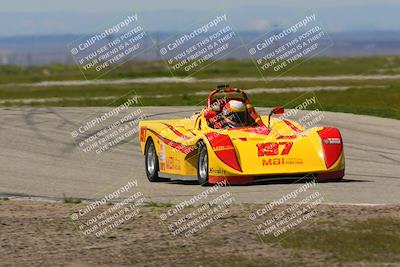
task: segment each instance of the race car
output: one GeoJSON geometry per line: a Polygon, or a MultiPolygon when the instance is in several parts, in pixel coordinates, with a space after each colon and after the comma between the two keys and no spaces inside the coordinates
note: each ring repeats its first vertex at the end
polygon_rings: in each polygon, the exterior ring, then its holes
{"type": "Polygon", "coordinates": [[[204,185],[225,182],[231,184],[251,184],[254,180],[281,177],[299,177],[311,174],[319,181],[338,180],[343,178],[345,170],[345,162],[342,137],[338,129],[331,127],[317,127],[306,129],[293,120],[276,116],[284,114],[284,107],[274,107],[269,114],[260,116],[255,110],[244,91],[224,85],[220,85],[209,94],[205,107],[188,118],[164,120],[144,120],[139,123],[139,138],[142,152],[145,158],[145,168],[148,179],[153,182],[162,180],[163,174],[170,175],[177,175],[197,177],[199,184],[204,185]]]}

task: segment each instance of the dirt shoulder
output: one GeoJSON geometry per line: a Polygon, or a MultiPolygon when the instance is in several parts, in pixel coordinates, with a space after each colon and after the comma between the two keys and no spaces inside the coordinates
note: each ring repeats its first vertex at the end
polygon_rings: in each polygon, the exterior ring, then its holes
{"type": "MultiPolygon", "coordinates": [[[[303,207],[282,206],[253,220],[249,219],[249,214],[261,214],[266,206],[249,204],[226,206],[223,214],[208,224],[203,221],[203,227],[193,234],[187,235],[188,231],[177,232],[178,226],[184,225],[179,221],[193,219],[195,213],[199,214],[199,207],[187,207],[178,211],[169,205],[153,203],[135,207],[123,214],[127,220],[119,224],[115,220],[105,221],[108,210],[116,205],[104,205],[91,212],[90,217],[83,216],[73,221],[70,217],[88,208],[86,203],[74,204],[44,202],[38,201],[0,200],[0,266],[189,266],[338,266],[383,266],[386,262],[393,266],[400,266],[400,235],[398,231],[400,224],[400,206],[332,206],[320,205],[313,208],[314,216],[291,228],[279,236],[261,234],[259,225],[282,211],[292,207],[291,211],[298,210],[303,207]],[[89,233],[87,222],[96,217],[104,222],[103,228],[115,224],[97,236],[95,232],[89,233]],[[180,215],[163,220],[159,218],[171,211],[180,215]]],[[[301,215],[312,214],[309,210],[301,215]]]]}

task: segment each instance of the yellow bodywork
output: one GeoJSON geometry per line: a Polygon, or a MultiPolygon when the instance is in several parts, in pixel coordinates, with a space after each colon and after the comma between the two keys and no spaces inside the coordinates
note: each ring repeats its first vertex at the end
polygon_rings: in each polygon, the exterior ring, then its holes
{"type": "MultiPolygon", "coordinates": [[[[191,176],[197,176],[198,142],[203,141],[207,147],[209,162],[209,175],[216,176],[260,176],[302,174],[331,172],[344,170],[344,156],[342,151],[334,164],[328,168],[325,161],[325,156],[322,141],[318,133],[324,127],[317,127],[309,129],[303,129],[301,125],[291,120],[283,120],[271,117],[270,130],[268,134],[257,131],[257,127],[247,127],[235,129],[213,129],[207,123],[206,118],[200,113],[196,113],[191,118],[171,120],[148,120],[139,122],[141,151],[145,153],[145,145],[149,138],[153,138],[159,162],[159,171],[163,173],[191,176]],[[230,149],[234,149],[241,170],[235,169],[228,165],[218,157],[217,152],[230,149]],[[228,135],[234,148],[224,145],[211,145],[208,137],[214,135],[228,135]],[[272,144],[275,151],[271,149],[270,144],[272,144]],[[274,155],[268,155],[269,151],[274,155]]],[[[261,116],[263,123],[268,126],[268,116],[261,116]]]]}

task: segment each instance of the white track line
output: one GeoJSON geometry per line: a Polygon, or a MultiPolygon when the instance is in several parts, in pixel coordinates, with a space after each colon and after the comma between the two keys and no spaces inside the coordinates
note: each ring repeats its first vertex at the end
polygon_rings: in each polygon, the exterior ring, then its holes
{"type": "MultiPolygon", "coordinates": [[[[399,204],[391,203],[376,204],[372,203],[358,203],[334,202],[321,202],[320,206],[321,205],[336,206],[364,206],[368,207],[381,206],[395,205],[399,205],[400,203],[399,204]]],[[[287,202],[287,204],[298,204],[295,202],[287,202]]]]}
{"type": "Polygon", "coordinates": [[[393,80],[400,79],[400,74],[396,74],[394,75],[349,75],[327,76],[315,76],[311,77],[303,76],[288,76],[271,78],[251,77],[225,77],[221,78],[199,79],[191,77],[182,78],[180,77],[163,77],[143,78],[121,79],[110,79],[88,80],[55,81],[46,81],[34,83],[16,83],[2,84],[3,87],[15,87],[17,86],[24,87],[28,86],[33,87],[67,86],[69,86],[101,85],[102,84],[106,85],[115,84],[148,84],[171,83],[203,83],[201,82],[212,83],[239,82],[251,82],[274,81],[329,81],[352,80],[393,80]]]}
{"type": "MultiPolygon", "coordinates": [[[[273,88],[261,88],[245,89],[244,91],[249,94],[253,94],[270,93],[274,94],[294,92],[304,92],[327,91],[345,91],[351,89],[364,89],[368,88],[381,89],[387,88],[389,86],[369,85],[363,86],[325,86],[303,87],[295,87],[273,88]]],[[[88,100],[112,100],[118,98],[117,96],[105,96],[101,97],[67,97],[33,98],[11,99],[4,99],[0,100],[0,104],[10,103],[25,104],[36,103],[40,103],[59,102],[67,100],[77,101],[88,100]]],[[[171,97],[182,96],[182,94],[162,94],[157,95],[139,96],[141,98],[164,98],[171,97]]],[[[203,96],[209,95],[209,91],[202,91],[198,92],[195,92],[194,95],[203,96]]]]}
{"type": "MultiPolygon", "coordinates": [[[[30,196],[19,196],[7,195],[7,196],[10,200],[27,201],[36,201],[43,202],[58,203],[62,203],[64,199],[60,198],[52,197],[30,196]]],[[[400,203],[399,204],[393,203],[375,204],[371,203],[352,203],[330,202],[322,202],[322,203],[318,205],[337,206],[352,206],[369,207],[384,206],[399,205],[400,203]]],[[[96,199],[81,199],[82,203],[89,203],[95,200],[96,199]]],[[[284,204],[289,204],[291,205],[298,204],[298,202],[287,202],[284,204]]],[[[118,203],[118,201],[111,201],[114,203],[118,203]]],[[[248,203],[253,205],[255,203],[248,203]]]]}

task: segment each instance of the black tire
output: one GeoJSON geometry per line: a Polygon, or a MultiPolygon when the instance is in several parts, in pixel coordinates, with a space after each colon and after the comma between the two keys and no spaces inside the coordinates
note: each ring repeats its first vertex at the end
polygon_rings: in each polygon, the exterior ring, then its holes
{"type": "Polygon", "coordinates": [[[157,157],[155,146],[153,141],[152,138],[149,138],[146,143],[145,150],[145,163],[146,173],[147,177],[150,182],[154,182],[159,181],[158,170],[159,172],[159,166],[158,155],[157,157]]]}
{"type": "Polygon", "coordinates": [[[209,161],[207,148],[204,142],[199,142],[198,145],[199,145],[198,154],[197,169],[197,173],[198,181],[200,185],[205,186],[209,184],[208,181],[208,171],[209,161]]]}

